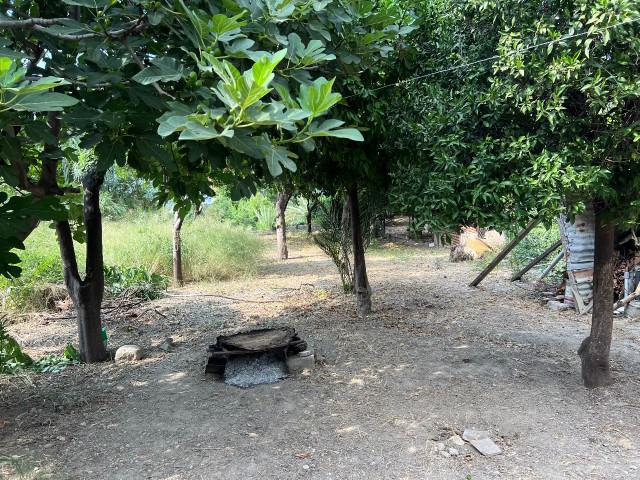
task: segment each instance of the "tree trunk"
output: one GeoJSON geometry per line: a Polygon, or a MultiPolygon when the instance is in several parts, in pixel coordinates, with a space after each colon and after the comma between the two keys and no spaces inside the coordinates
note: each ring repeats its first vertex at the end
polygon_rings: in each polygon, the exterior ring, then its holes
{"type": "Polygon", "coordinates": [[[307,233],[310,234],[312,233],[312,211],[308,203],[307,208],[306,218],[307,228],[307,233]]]}
{"type": "Polygon", "coordinates": [[[611,375],[609,355],[612,337],[613,319],[613,308],[614,246],[615,224],[603,224],[602,214],[596,214],[593,289],[593,307],[591,333],[582,343],[578,351],[582,361],[582,376],[585,387],[592,388],[607,386],[613,384],[613,379],[611,375]]]}
{"type": "Polygon", "coordinates": [[[318,206],[319,200],[316,193],[310,195],[307,199],[307,211],[306,215],[307,231],[308,235],[312,233],[312,216],[314,212],[318,206]]]}
{"type": "Polygon", "coordinates": [[[82,360],[86,363],[104,361],[107,357],[101,334],[101,323],[100,312],[104,289],[104,280],[101,213],[99,206],[99,192],[104,179],[104,173],[91,170],[83,176],[82,182],[84,191],[84,222],[86,233],[86,276],[82,280],[79,274],[70,225],[68,221],[57,222],[56,225],[65,281],[69,294],[76,309],[79,335],[79,350],[82,360]]]}
{"type": "Polygon", "coordinates": [[[281,192],[279,192],[275,203],[276,225],[277,249],[277,260],[284,260],[288,259],[288,254],[286,234],[286,225],[285,212],[292,193],[291,191],[285,189],[281,192]]]}
{"type": "Polygon", "coordinates": [[[176,285],[181,286],[183,285],[183,271],[182,266],[181,243],[181,230],[184,219],[180,218],[178,212],[174,213],[173,230],[173,279],[176,285]]]}
{"type": "Polygon", "coordinates": [[[340,246],[341,250],[340,257],[341,264],[340,267],[341,277],[343,285],[343,289],[345,293],[354,293],[354,284],[350,248],[352,241],[350,228],[351,220],[351,200],[345,191],[344,200],[342,207],[342,213],[340,219],[340,246]]]}
{"type": "Polygon", "coordinates": [[[365,253],[360,217],[360,211],[357,190],[357,185],[353,184],[347,189],[347,196],[351,205],[351,230],[354,264],[354,278],[357,307],[358,316],[363,317],[371,313],[371,289],[369,284],[366,270],[365,253]]]}

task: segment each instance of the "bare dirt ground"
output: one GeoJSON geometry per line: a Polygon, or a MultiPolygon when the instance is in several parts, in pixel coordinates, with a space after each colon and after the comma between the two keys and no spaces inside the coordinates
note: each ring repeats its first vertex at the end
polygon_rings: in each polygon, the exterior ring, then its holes
{"type": "MultiPolygon", "coordinates": [[[[605,479],[638,478],[640,469],[640,322],[617,317],[612,355],[617,384],[605,390],[588,391],[581,386],[578,347],[589,330],[589,317],[548,311],[530,288],[509,283],[507,268],[492,273],[477,290],[466,286],[479,269],[474,263],[450,264],[447,249],[387,245],[368,254],[368,270],[374,293],[374,314],[366,319],[355,318],[353,298],[342,295],[335,267],[307,240],[296,236],[290,244],[290,261],[270,264],[259,278],[173,290],[170,294],[195,296],[172,297],[105,316],[111,347],[135,342],[145,348],[148,358],[135,363],[73,366],[61,373],[0,378],[0,454],[19,456],[23,474],[0,462],[0,478],[151,479],[605,479]],[[327,360],[312,375],[288,378],[276,384],[240,389],[205,377],[206,348],[219,335],[250,328],[291,325],[327,360]],[[486,429],[504,453],[485,458],[466,444],[457,457],[443,458],[436,445],[466,428],[486,429]],[[168,335],[177,343],[167,352],[158,347],[168,335]],[[203,296],[199,293],[224,295],[245,301],[203,296]]],[[[76,333],[73,319],[55,319],[48,313],[9,327],[32,356],[61,351],[76,333]]]]}

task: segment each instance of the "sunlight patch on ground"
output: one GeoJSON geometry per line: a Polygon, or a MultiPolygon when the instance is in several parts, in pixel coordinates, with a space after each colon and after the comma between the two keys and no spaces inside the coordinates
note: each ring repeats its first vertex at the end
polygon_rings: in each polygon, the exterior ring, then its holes
{"type": "Polygon", "coordinates": [[[180,381],[186,377],[187,376],[186,372],[176,372],[174,373],[170,373],[165,375],[163,379],[158,380],[158,383],[176,383],[180,381]]]}

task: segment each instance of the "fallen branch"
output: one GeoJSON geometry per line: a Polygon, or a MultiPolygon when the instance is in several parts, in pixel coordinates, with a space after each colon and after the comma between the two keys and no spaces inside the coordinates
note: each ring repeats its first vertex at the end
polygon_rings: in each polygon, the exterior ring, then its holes
{"type": "Polygon", "coordinates": [[[179,298],[187,298],[210,297],[214,297],[226,299],[239,302],[252,303],[283,303],[285,300],[266,300],[262,301],[254,300],[241,299],[217,294],[187,294],[183,295],[171,294],[166,292],[163,294],[170,297],[179,298]]]}
{"type": "Polygon", "coordinates": [[[613,308],[614,311],[623,306],[634,300],[634,299],[640,295],[640,284],[639,284],[633,293],[614,303],[613,308]]]}

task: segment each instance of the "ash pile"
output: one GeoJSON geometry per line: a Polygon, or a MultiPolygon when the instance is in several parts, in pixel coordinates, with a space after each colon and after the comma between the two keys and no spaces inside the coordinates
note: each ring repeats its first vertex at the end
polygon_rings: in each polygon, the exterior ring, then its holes
{"type": "Polygon", "coordinates": [[[227,336],[218,336],[215,344],[208,347],[209,356],[205,372],[232,385],[245,388],[255,385],[274,383],[289,375],[302,373],[306,370],[313,370],[315,363],[314,355],[308,348],[307,343],[299,337],[292,327],[254,330],[227,336]]]}

